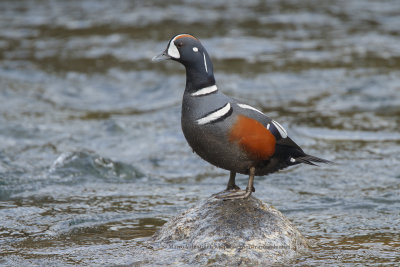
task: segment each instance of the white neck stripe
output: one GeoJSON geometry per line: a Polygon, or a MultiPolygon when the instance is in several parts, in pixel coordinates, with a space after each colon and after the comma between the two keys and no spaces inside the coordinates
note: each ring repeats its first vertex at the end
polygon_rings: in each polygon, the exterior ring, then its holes
{"type": "Polygon", "coordinates": [[[201,96],[209,94],[214,92],[218,90],[216,85],[214,85],[200,89],[190,95],[194,96],[201,96]]]}
{"type": "Polygon", "coordinates": [[[217,120],[229,113],[231,109],[231,106],[229,102],[226,105],[219,109],[195,121],[200,125],[203,125],[217,120]]]}
{"type": "Polygon", "coordinates": [[[203,56],[205,68],[205,69],[208,74],[208,69],[206,59],[205,53],[203,51],[203,56]]]}

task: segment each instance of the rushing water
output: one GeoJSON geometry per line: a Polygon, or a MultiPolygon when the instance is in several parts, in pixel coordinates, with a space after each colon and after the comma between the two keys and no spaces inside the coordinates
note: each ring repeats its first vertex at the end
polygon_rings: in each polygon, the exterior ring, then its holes
{"type": "MultiPolygon", "coordinates": [[[[180,106],[185,80],[183,67],[174,62],[154,64],[149,59],[165,48],[170,37],[177,33],[188,32],[200,38],[213,60],[219,88],[227,94],[258,107],[285,126],[294,140],[308,153],[335,161],[337,165],[317,167],[300,166],[255,179],[256,197],[275,206],[294,222],[313,245],[310,253],[296,260],[298,265],[353,264],[394,264],[400,260],[400,1],[361,0],[335,1],[94,1],[10,1],[0,1],[0,265],[109,265],[138,263],[133,251],[170,218],[186,208],[218,191],[223,190],[228,179],[228,172],[209,165],[191,152],[180,130],[180,106]]],[[[240,175],[237,182],[244,187],[247,177],[240,175]]]]}

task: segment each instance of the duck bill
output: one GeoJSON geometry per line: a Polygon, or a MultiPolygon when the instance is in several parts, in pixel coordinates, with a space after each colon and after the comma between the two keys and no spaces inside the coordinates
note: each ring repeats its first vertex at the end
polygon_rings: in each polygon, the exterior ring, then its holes
{"type": "Polygon", "coordinates": [[[168,55],[167,50],[164,51],[160,54],[156,56],[155,55],[152,59],[153,62],[157,62],[169,59],[171,59],[171,56],[168,55]]]}

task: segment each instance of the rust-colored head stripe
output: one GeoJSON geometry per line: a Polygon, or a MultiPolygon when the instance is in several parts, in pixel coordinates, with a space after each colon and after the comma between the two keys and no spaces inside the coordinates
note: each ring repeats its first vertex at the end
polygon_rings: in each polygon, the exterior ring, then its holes
{"type": "Polygon", "coordinates": [[[193,36],[189,34],[180,34],[182,35],[177,35],[179,36],[175,37],[174,41],[178,40],[178,39],[186,37],[191,38],[197,40],[199,40],[193,36]]]}

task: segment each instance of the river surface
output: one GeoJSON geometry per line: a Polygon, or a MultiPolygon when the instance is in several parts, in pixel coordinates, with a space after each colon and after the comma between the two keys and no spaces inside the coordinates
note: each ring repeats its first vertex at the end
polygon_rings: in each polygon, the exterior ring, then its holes
{"type": "MultiPolygon", "coordinates": [[[[152,63],[150,58],[163,50],[172,36],[179,33],[192,33],[200,39],[212,58],[218,87],[227,94],[259,108],[286,127],[291,137],[307,152],[338,163],[319,167],[297,166],[255,180],[255,196],[274,206],[286,215],[312,243],[311,251],[294,262],[299,265],[390,265],[400,262],[400,0],[373,1],[352,0],[344,1],[110,1],[43,1],[0,1],[0,265],[15,266],[138,264],[138,256],[133,252],[170,218],[199,201],[225,188],[229,174],[199,159],[187,145],[180,128],[180,107],[185,81],[184,68],[175,62],[152,63]]],[[[238,184],[245,188],[247,176],[238,175],[238,184]]],[[[164,259],[163,265],[174,263],[164,259]]]]}

